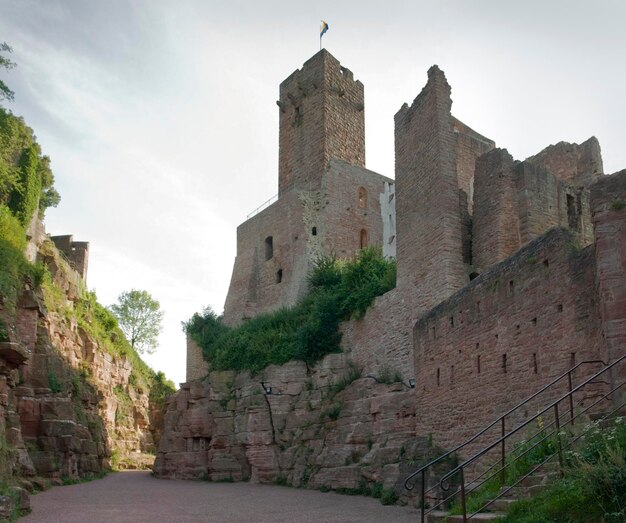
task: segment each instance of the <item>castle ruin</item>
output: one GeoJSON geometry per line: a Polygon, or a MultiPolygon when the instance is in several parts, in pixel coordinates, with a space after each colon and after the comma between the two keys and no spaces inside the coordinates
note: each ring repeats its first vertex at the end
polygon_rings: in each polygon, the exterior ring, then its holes
{"type": "MultiPolygon", "coordinates": [[[[342,323],[342,355],[329,355],[311,371],[298,362],[266,370],[261,378],[290,394],[267,403],[268,415],[252,401],[256,378],[232,373],[228,379],[238,404],[217,413],[210,403],[228,390],[221,373],[209,374],[196,344],[188,339],[187,379],[170,410],[155,467],[155,474],[166,477],[226,476],[271,481],[284,473],[291,483],[341,488],[353,485],[376,463],[378,476],[393,486],[403,471],[401,465],[389,468],[389,447],[406,449],[428,433],[439,446],[448,449],[579,361],[593,359],[612,361],[626,352],[626,171],[604,175],[599,142],[594,136],[580,144],[556,143],[521,162],[451,115],[451,89],[438,66],[430,67],[427,83],[411,105],[404,104],[395,116],[395,181],[365,169],[363,85],[327,51],[322,49],[280,85],[279,199],[250,218],[237,229],[237,253],[223,318],[231,326],[259,314],[294,304],[306,291],[306,277],[315,259],[322,254],[350,258],[363,246],[376,245],[397,260],[397,287],[376,299],[363,318],[342,323]],[[308,380],[323,389],[343,374],[349,361],[361,367],[368,376],[390,368],[416,387],[377,388],[360,384],[345,397],[351,408],[331,426],[308,419],[303,404],[308,380]],[[312,455],[300,461],[293,456],[300,444],[312,449],[312,455]],[[315,422],[329,431],[324,439],[308,430],[315,422]],[[282,433],[276,428],[277,419],[284,423],[282,433]],[[360,460],[348,462],[356,452],[360,460]]],[[[626,377],[623,367],[611,376],[614,381],[626,377]]],[[[323,395],[312,409],[324,408],[323,395]]]]}

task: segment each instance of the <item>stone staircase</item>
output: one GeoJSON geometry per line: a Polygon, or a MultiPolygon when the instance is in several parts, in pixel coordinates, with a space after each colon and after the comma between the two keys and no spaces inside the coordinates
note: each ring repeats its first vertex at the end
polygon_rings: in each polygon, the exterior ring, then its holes
{"type": "MultiPolygon", "coordinates": [[[[512,504],[521,498],[533,496],[544,490],[549,483],[559,475],[557,462],[548,462],[531,474],[522,480],[515,487],[505,486],[500,489],[499,496],[488,504],[484,512],[479,513],[470,518],[468,513],[468,521],[497,521],[505,516],[512,504]]],[[[463,523],[463,515],[451,515],[445,511],[433,511],[427,515],[424,523],[463,523]]]]}

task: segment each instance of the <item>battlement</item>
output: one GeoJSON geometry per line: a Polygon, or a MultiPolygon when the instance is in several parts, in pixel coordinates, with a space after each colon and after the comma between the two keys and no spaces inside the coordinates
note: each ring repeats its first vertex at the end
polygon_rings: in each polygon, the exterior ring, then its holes
{"type": "Polygon", "coordinates": [[[278,104],[280,113],[279,120],[279,195],[293,187],[300,190],[318,188],[321,181],[321,174],[331,159],[337,159],[361,167],[365,167],[364,98],[363,83],[354,80],[352,72],[342,66],[339,61],[327,51],[323,49],[307,61],[302,68],[295,71],[281,83],[278,104]]]}
{"type": "Polygon", "coordinates": [[[73,269],[74,268],[86,283],[88,266],[89,242],[77,242],[73,241],[73,235],[60,235],[58,236],[51,236],[50,238],[54,243],[58,250],[62,252],[69,262],[73,269]]]}

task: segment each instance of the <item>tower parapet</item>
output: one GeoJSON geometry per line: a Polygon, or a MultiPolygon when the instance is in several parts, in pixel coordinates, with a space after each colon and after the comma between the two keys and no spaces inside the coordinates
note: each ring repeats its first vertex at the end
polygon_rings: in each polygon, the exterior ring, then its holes
{"type": "Polygon", "coordinates": [[[364,98],[364,88],[362,83],[354,79],[351,71],[341,66],[340,62],[327,51],[323,49],[307,61],[301,69],[297,70],[281,83],[278,104],[280,110],[279,125],[279,195],[293,187],[299,190],[308,190],[318,188],[321,181],[322,174],[331,158],[344,161],[352,165],[365,167],[364,98]]]}

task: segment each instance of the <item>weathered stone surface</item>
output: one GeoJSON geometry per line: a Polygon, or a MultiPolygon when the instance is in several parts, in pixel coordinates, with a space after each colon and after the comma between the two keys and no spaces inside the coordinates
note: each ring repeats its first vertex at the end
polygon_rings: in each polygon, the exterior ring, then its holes
{"type": "MultiPolygon", "coordinates": [[[[265,483],[279,481],[299,486],[338,488],[356,488],[360,481],[385,482],[393,485],[400,480],[400,468],[386,467],[390,463],[410,459],[406,449],[413,448],[415,419],[411,390],[401,384],[384,385],[369,377],[358,379],[338,393],[330,392],[330,387],[345,375],[350,367],[345,354],[331,354],[309,371],[302,362],[292,362],[282,366],[270,366],[259,376],[251,377],[246,373],[225,377],[223,373],[212,373],[204,380],[187,384],[171,399],[165,417],[165,429],[159,445],[154,471],[157,477],[218,480],[229,479],[245,479],[265,483]],[[272,384],[272,395],[266,395],[260,383],[272,384]]],[[[410,460],[421,453],[417,448],[410,460]]]]}

